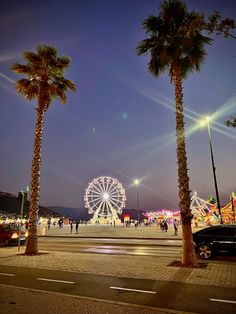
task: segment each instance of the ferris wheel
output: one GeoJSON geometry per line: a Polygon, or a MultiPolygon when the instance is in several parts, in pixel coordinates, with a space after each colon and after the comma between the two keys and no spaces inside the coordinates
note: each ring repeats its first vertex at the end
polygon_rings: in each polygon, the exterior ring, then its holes
{"type": "Polygon", "coordinates": [[[125,203],[126,199],[125,190],[120,182],[116,179],[112,177],[103,176],[96,178],[91,182],[89,184],[85,191],[84,199],[85,203],[85,207],[88,208],[88,214],[94,214],[93,219],[97,219],[100,217],[108,218],[109,217],[113,220],[119,219],[116,213],[121,213],[123,208],[125,207],[125,203]]]}

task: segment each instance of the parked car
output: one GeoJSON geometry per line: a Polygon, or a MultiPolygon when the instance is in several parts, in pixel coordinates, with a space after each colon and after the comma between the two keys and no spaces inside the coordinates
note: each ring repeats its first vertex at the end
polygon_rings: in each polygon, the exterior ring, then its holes
{"type": "Polygon", "coordinates": [[[28,234],[27,230],[26,232],[22,230],[20,231],[19,227],[14,223],[5,224],[4,222],[4,224],[0,224],[0,244],[2,244],[6,246],[13,244],[18,244],[19,238],[19,234],[20,236],[20,244],[25,244],[28,234]]]}
{"type": "Polygon", "coordinates": [[[203,259],[209,259],[226,252],[233,255],[236,254],[236,225],[217,225],[202,229],[194,233],[193,234],[193,240],[195,245],[195,249],[198,256],[203,259]]]}

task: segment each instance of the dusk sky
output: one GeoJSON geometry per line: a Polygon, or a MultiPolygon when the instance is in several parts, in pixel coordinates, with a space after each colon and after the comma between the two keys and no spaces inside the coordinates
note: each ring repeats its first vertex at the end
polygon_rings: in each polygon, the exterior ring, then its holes
{"type": "MultiPolygon", "coordinates": [[[[136,188],[132,184],[134,178],[142,178],[142,183],[139,188],[140,208],[145,209],[178,208],[178,189],[175,132],[174,90],[166,73],[157,78],[152,77],[147,71],[148,56],[137,57],[136,52],[137,45],[146,35],[141,23],[151,14],[158,14],[160,1],[154,0],[61,0],[22,1],[16,0],[6,1],[0,0],[1,5],[0,16],[0,93],[1,97],[0,112],[0,190],[14,194],[30,185],[31,167],[36,101],[27,101],[15,92],[15,81],[22,77],[13,73],[10,68],[12,63],[24,63],[22,52],[26,50],[34,50],[38,44],[54,45],[58,50],[59,56],[66,55],[72,59],[71,65],[65,72],[65,77],[72,80],[77,86],[77,93],[69,92],[65,107],[58,101],[54,101],[45,116],[42,163],[41,170],[41,191],[40,204],[44,206],[58,205],[72,207],[84,207],[84,193],[88,183],[98,176],[111,176],[117,178],[126,190],[127,208],[136,208],[136,188]]],[[[215,195],[207,129],[198,129],[195,124],[205,115],[213,115],[214,120],[211,124],[212,140],[221,205],[227,204],[232,191],[236,192],[236,129],[226,127],[223,122],[236,113],[236,40],[231,38],[214,37],[215,41],[212,46],[207,47],[208,55],[199,72],[191,74],[183,83],[187,145],[188,164],[191,190],[196,191],[201,198],[207,199],[211,194],[215,195]]],[[[236,19],[236,0],[188,0],[187,7],[209,15],[216,9],[225,17],[236,19]]]]}

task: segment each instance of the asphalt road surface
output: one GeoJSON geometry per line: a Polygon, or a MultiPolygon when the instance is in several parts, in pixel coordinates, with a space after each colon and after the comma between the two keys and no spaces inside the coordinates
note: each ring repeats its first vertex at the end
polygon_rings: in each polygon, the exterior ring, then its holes
{"type": "Polygon", "coordinates": [[[29,289],[51,292],[63,295],[79,296],[93,298],[103,300],[109,300],[113,302],[122,302],[130,304],[142,305],[190,312],[214,314],[219,313],[230,314],[235,313],[236,305],[235,297],[236,295],[236,288],[216,287],[201,285],[197,285],[175,282],[166,281],[126,278],[120,277],[85,274],[73,272],[63,271],[44,270],[38,269],[8,266],[0,266],[0,284],[8,286],[23,287],[29,289]]]}
{"type": "MultiPolygon", "coordinates": [[[[131,255],[154,256],[178,258],[182,256],[182,240],[159,239],[161,240],[135,239],[129,239],[107,238],[77,238],[55,237],[38,237],[38,244],[39,250],[46,251],[62,251],[66,252],[89,253],[104,254],[131,255]]],[[[236,261],[236,256],[229,256],[225,254],[220,256],[215,257],[215,260],[228,261],[236,261]]]]}
{"type": "Polygon", "coordinates": [[[182,245],[180,240],[168,240],[164,239],[160,240],[155,240],[155,246],[153,241],[148,240],[130,239],[112,239],[102,238],[98,239],[94,238],[84,238],[80,239],[70,238],[65,238],[49,237],[47,238],[38,238],[38,245],[40,250],[49,251],[77,252],[84,253],[109,254],[130,255],[136,255],[157,256],[180,257],[182,252],[182,245]]]}

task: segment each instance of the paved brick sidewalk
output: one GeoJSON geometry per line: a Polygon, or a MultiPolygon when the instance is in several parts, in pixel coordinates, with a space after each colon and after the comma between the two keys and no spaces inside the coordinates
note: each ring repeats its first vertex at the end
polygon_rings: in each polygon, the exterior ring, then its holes
{"type": "MultiPolygon", "coordinates": [[[[207,264],[206,268],[186,268],[182,267],[168,266],[175,259],[166,257],[99,254],[56,252],[41,252],[36,256],[24,256],[24,246],[18,251],[17,247],[0,247],[0,265],[36,268],[94,274],[124,277],[144,279],[161,280],[187,283],[191,284],[216,286],[236,288],[236,263],[232,262],[224,262],[215,260],[203,262],[207,264]]],[[[32,309],[27,310],[28,303],[32,304],[37,310],[37,314],[58,313],[63,309],[64,313],[71,313],[72,309],[77,308],[80,314],[108,314],[112,313],[117,314],[121,313],[128,314],[185,313],[181,311],[176,311],[165,309],[143,307],[124,304],[110,303],[106,301],[78,298],[70,296],[64,296],[60,297],[61,303],[56,301],[59,298],[50,294],[46,297],[45,292],[37,291],[22,290],[23,288],[17,288],[2,286],[0,284],[0,297],[2,313],[15,314],[30,314],[32,309]],[[43,305],[46,299],[48,306],[47,311],[43,305]],[[10,306],[11,300],[14,300],[14,306],[10,306]]],[[[164,233],[154,227],[144,227],[122,230],[122,226],[117,226],[113,229],[110,225],[105,227],[81,226],[78,234],[70,233],[69,227],[65,227],[62,231],[56,228],[52,228],[46,232],[46,236],[73,237],[111,237],[116,238],[121,237],[129,239],[131,238],[150,239],[150,243],[154,243],[154,239],[166,238],[181,240],[181,230],[178,237],[172,235],[172,229],[164,233]]]]}
{"type": "Polygon", "coordinates": [[[53,269],[85,273],[135,278],[183,282],[193,284],[232,287],[236,288],[236,263],[232,262],[211,261],[206,262],[207,268],[191,268],[168,266],[174,259],[169,257],[137,256],[101,254],[74,253],[60,252],[44,252],[37,256],[23,256],[24,248],[19,253],[16,247],[8,247],[6,248],[0,248],[0,265],[26,267],[31,267],[47,269],[53,269]]]}
{"type": "MultiPolygon", "coordinates": [[[[191,268],[168,266],[175,259],[168,257],[140,256],[78,253],[54,252],[45,252],[37,256],[24,256],[24,247],[18,252],[17,247],[0,247],[0,265],[43,268],[46,269],[54,269],[86,273],[125,277],[182,282],[194,284],[219,286],[232,287],[236,287],[236,263],[232,262],[210,261],[203,261],[207,264],[206,268],[191,268]]],[[[110,226],[81,225],[79,229],[79,234],[71,233],[68,225],[61,229],[53,227],[46,231],[46,236],[75,237],[111,237],[118,238],[122,237],[127,238],[153,239],[160,238],[181,239],[181,227],[179,230],[179,236],[174,236],[171,227],[166,234],[155,226],[143,227],[136,228],[132,227],[125,228],[121,225],[116,227],[110,226]]]]}

